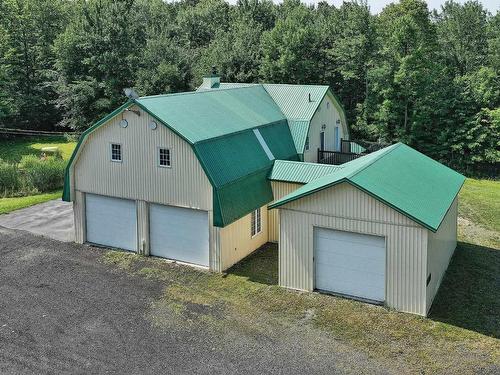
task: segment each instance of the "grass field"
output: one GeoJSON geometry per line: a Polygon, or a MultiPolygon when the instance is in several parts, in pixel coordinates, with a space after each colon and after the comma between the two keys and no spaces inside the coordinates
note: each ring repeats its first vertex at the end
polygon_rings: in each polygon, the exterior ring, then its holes
{"type": "Polygon", "coordinates": [[[500,249],[500,181],[468,179],[461,191],[459,198],[459,240],[470,243],[500,249]]]}
{"type": "MultiPolygon", "coordinates": [[[[68,141],[62,137],[52,137],[36,138],[22,138],[5,140],[0,138],[0,159],[13,163],[18,163],[23,156],[32,154],[39,155],[40,151],[43,147],[58,147],[60,150],[64,159],[68,160],[77,142],[68,141]]],[[[6,213],[23,208],[61,197],[62,191],[57,191],[53,192],[21,197],[0,198],[0,214],[6,213]]]]}
{"type": "Polygon", "coordinates": [[[62,155],[65,160],[68,160],[77,142],[68,141],[62,137],[35,137],[37,138],[30,137],[31,138],[4,139],[0,139],[0,159],[3,159],[4,161],[17,163],[21,160],[22,156],[31,154],[40,155],[40,150],[44,147],[57,147],[61,150],[62,155]]]}
{"type": "Polygon", "coordinates": [[[212,274],[124,252],[108,251],[103,260],[137,276],[165,282],[164,296],[152,304],[150,318],[153,324],[172,329],[203,329],[207,327],[216,335],[223,336],[228,331],[255,336],[257,340],[276,340],[288,331],[306,337],[309,328],[332,340],[346,343],[356,350],[361,350],[398,373],[495,373],[500,367],[500,250],[498,245],[500,188],[499,182],[468,179],[460,195],[460,242],[432,308],[428,319],[350,300],[314,293],[301,293],[289,291],[277,286],[278,258],[276,245],[267,245],[232,268],[226,275],[212,274]]]}
{"type": "Polygon", "coordinates": [[[60,198],[62,194],[62,190],[59,191],[48,193],[39,194],[35,195],[22,197],[18,197],[0,198],[0,214],[4,214],[16,210],[24,208],[51,200],[60,198]]]}

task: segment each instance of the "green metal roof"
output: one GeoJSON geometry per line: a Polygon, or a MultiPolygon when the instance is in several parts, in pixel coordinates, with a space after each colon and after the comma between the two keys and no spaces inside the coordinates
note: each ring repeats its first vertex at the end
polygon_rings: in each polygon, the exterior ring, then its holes
{"type": "MultiPolygon", "coordinates": [[[[310,122],[319,105],[324,97],[329,91],[329,86],[321,85],[272,84],[266,83],[261,84],[253,83],[221,83],[212,87],[200,86],[197,90],[198,92],[211,91],[218,91],[221,89],[229,89],[262,86],[287,118],[292,135],[296,148],[298,154],[303,154],[305,143],[309,128],[310,122]]],[[[347,126],[345,112],[339,99],[330,91],[335,103],[338,107],[339,112],[347,126]]]]}
{"type": "Polygon", "coordinates": [[[207,90],[203,91],[145,97],[137,98],[135,102],[159,119],[192,144],[204,140],[209,139],[279,121],[284,120],[285,116],[260,84],[247,87],[243,87],[227,90],[207,90]]]}
{"type": "Polygon", "coordinates": [[[304,151],[306,141],[308,133],[310,121],[306,120],[290,120],[289,118],[288,122],[291,134],[298,154],[302,154],[304,151]]]}
{"type": "MultiPolygon", "coordinates": [[[[266,90],[284,114],[289,119],[294,119],[310,121],[323,98],[330,87],[323,85],[308,85],[286,84],[273,84],[265,83],[261,84],[251,83],[221,83],[216,87],[211,88],[237,88],[261,86],[266,90]]],[[[213,91],[208,88],[199,87],[198,91],[213,91]]]]}
{"type": "Polygon", "coordinates": [[[351,152],[353,153],[360,154],[366,151],[366,148],[362,146],[355,142],[351,142],[351,152]]]}
{"type": "Polygon", "coordinates": [[[275,181],[280,181],[305,184],[314,180],[342,169],[342,165],[332,165],[313,163],[302,162],[282,160],[275,160],[269,179],[275,181]]]}
{"type": "Polygon", "coordinates": [[[82,143],[88,134],[131,105],[136,104],[188,142],[192,147],[213,188],[214,204],[214,225],[223,227],[273,200],[270,182],[267,177],[276,158],[283,159],[298,160],[297,154],[286,118],[261,85],[241,88],[144,97],[129,101],[83,133],[67,167],[62,200],[70,201],[70,167],[82,143]]]}
{"type": "Polygon", "coordinates": [[[279,84],[263,84],[264,87],[288,119],[296,119],[311,120],[320,103],[326,94],[329,88],[328,86],[318,85],[301,85],[279,84]]]}
{"type": "Polygon", "coordinates": [[[340,170],[312,181],[274,203],[268,207],[274,208],[343,182],[349,183],[378,199],[432,231],[437,231],[449,208],[459,191],[465,180],[464,176],[409,147],[401,143],[397,143],[343,165],[340,170]]]}

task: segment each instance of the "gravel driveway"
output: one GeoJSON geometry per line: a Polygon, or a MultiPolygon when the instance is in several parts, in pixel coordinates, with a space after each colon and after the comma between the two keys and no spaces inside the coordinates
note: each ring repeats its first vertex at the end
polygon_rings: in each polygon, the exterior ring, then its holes
{"type": "Polygon", "coordinates": [[[386,369],[341,343],[325,345],[319,338],[292,331],[269,337],[229,332],[221,337],[215,337],[209,327],[195,330],[184,329],[182,322],[168,330],[158,327],[149,319],[152,304],[163,294],[165,283],[133,275],[101,261],[106,250],[87,246],[61,242],[23,232],[0,227],[0,373],[5,374],[215,374],[260,374],[349,373],[385,373],[386,369]]]}
{"type": "Polygon", "coordinates": [[[75,237],[74,232],[74,228],[73,207],[71,202],[64,202],[60,199],[39,204],[26,208],[18,210],[8,214],[0,215],[0,226],[12,229],[19,229],[28,231],[35,234],[66,242],[73,242],[75,237]]]}

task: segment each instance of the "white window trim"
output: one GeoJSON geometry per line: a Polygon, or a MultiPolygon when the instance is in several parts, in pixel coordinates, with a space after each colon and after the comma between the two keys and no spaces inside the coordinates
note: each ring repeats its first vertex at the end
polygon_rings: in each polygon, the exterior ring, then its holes
{"type": "Polygon", "coordinates": [[[171,148],[167,147],[159,146],[157,148],[157,166],[161,168],[172,168],[172,152],[171,148]],[[163,149],[170,151],[169,152],[169,165],[161,165],[160,162],[160,150],[163,149]]]}
{"type": "Polygon", "coordinates": [[[258,235],[262,232],[262,215],[261,208],[259,208],[251,212],[251,238],[253,238],[258,235]],[[252,233],[252,224],[253,224],[255,229],[255,233],[252,233]],[[260,225],[256,225],[260,222],[260,225]],[[256,213],[259,212],[259,215],[256,213]]]}
{"type": "Polygon", "coordinates": [[[123,161],[123,147],[121,143],[114,142],[110,142],[110,147],[109,145],[110,153],[110,161],[116,163],[122,163],[123,161]],[[113,159],[113,145],[119,145],[120,147],[120,160],[113,159]]]}

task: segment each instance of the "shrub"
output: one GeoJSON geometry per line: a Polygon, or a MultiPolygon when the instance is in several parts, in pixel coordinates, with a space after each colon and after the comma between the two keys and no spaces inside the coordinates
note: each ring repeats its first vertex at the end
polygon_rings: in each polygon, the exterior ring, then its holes
{"type": "Polygon", "coordinates": [[[20,165],[24,172],[28,184],[35,188],[41,192],[53,191],[62,187],[64,180],[64,174],[66,163],[65,161],[54,157],[48,157],[45,159],[41,159],[33,155],[23,156],[20,165]]]}
{"type": "Polygon", "coordinates": [[[5,196],[17,192],[21,187],[21,182],[18,168],[15,164],[11,164],[4,161],[0,158],[0,196],[5,196]]]}

